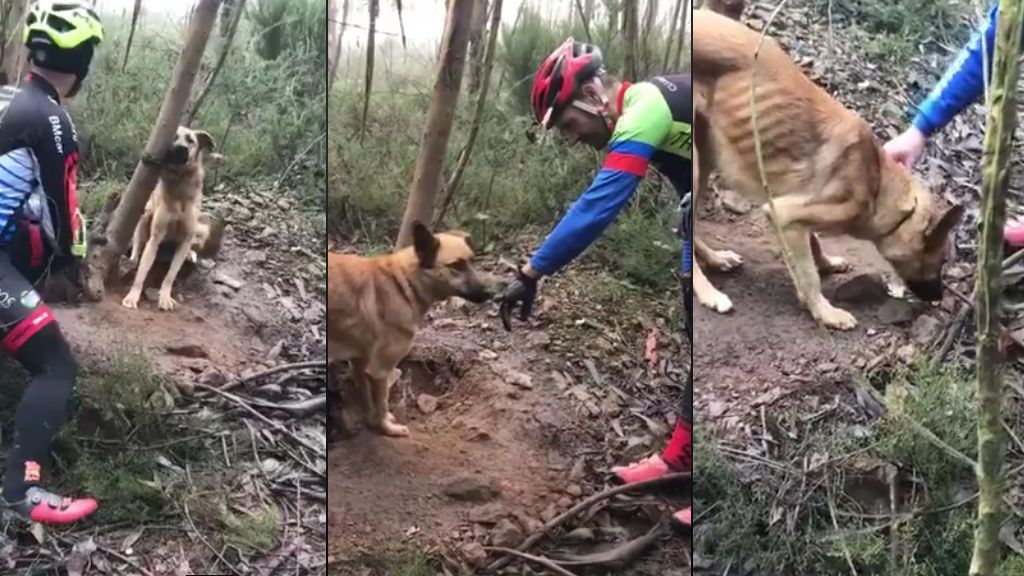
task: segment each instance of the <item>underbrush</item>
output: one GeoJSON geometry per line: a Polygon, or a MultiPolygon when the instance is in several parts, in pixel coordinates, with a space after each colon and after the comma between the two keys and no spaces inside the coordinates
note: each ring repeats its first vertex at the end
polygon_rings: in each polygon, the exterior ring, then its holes
{"type": "MultiPolygon", "coordinates": [[[[749,573],[807,575],[875,574],[881,576],[943,576],[967,573],[971,558],[976,501],[973,471],[913,428],[910,420],[932,431],[944,444],[974,460],[976,456],[976,408],[974,379],[958,368],[933,369],[922,364],[896,375],[885,391],[888,413],[877,421],[866,422],[859,418],[813,424],[798,431],[796,440],[777,439],[783,442],[770,458],[739,456],[735,450],[706,442],[696,444],[695,509],[700,512],[694,539],[697,553],[721,566],[745,567],[749,573]]],[[[1024,574],[1024,558],[1006,548],[1000,574],[1024,574]]],[[[1024,427],[1011,419],[1007,424],[1019,436],[1024,427]]],[[[1005,537],[1016,539],[1012,522],[1005,537]]],[[[1006,470],[1019,474],[1010,462],[1006,470]]]]}
{"type": "MultiPolygon", "coordinates": [[[[268,551],[275,545],[279,524],[278,512],[271,502],[256,507],[240,501],[253,454],[248,430],[225,425],[224,419],[209,410],[181,409],[176,387],[154,372],[143,356],[125,352],[82,371],[74,399],[69,403],[68,420],[55,442],[52,470],[44,470],[44,481],[65,494],[87,494],[99,500],[101,506],[89,521],[101,526],[125,522],[134,525],[176,525],[183,529],[196,528],[215,546],[235,548],[243,552],[268,551]]],[[[0,360],[0,408],[0,421],[6,450],[13,435],[14,413],[27,381],[25,375],[11,361],[0,360]]]]}

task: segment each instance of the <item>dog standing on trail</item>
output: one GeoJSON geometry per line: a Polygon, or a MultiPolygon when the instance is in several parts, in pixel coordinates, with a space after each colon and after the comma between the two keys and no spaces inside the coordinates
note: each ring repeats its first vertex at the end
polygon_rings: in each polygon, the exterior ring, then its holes
{"type": "MultiPolygon", "coordinates": [[[[947,255],[950,234],[963,216],[961,205],[940,211],[932,194],[911,173],[884,153],[866,122],[813,83],[774,41],[765,37],[757,63],[757,117],[765,171],[773,201],[769,203],[761,183],[752,124],[751,93],[754,56],[761,38],[760,34],[721,14],[701,9],[693,12],[693,41],[695,196],[706,192],[710,172],[717,168],[729,187],[758,202],[777,226],[792,256],[793,274],[799,296],[816,321],[827,328],[849,330],[857,325],[852,314],[832,305],[821,293],[820,274],[847,271],[849,266],[843,259],[825,254],[815,233],[844,235],[871,241],[917,297],[929,302],[943,298],[942,271],[947,255]]],[[[697,263],[692,284],[698,301],[722,313],[732,308],[730,300],[710,283],[697,263]]],[[[714,267],[721,253],[711,250],[699,237],[694,240],[698,259],[714,267]]]]}
{"type": "Polygon", "coordinates": [[[480,278],[471,263],[474,253],[470,237],[460,232],[434,234],[418,221],[413,228],[414,245],[391,254],[374,258],[328,253],[328,362],[347,361],[352,365],[352,383],[341,382],[341,408],[331,407],[331,416],[337,413],[343,432],[353,433],[361,421],[388,436],[406,436],[410,433],[406,426],[398,424],[389,409],[388,392],[401,376],[398,364],[410,351],[419,325],[427,311],[436,303],[457,296],[474,303],[484,303],[492,297],[492,291],[480,278]]]}

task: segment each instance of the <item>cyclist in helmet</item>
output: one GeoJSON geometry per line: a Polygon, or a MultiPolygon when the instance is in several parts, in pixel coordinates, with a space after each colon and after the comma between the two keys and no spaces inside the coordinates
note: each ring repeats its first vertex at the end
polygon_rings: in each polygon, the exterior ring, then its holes
{"type": "MultiPolygon", "coordinates": [[[[687,74],[656,76],[646,81],[634,83],[618,80],[606,74],[600,49],[569,38],[542,63],[535,76],[530,100],[536,119],[544,129],[557,128],[570,144],[582,142],[596,149],[607,149],[608,153],[602,167],[589,187],[576,201],[525,266],[519,270],[501,298],[500,313],[507,330],[514,307],[521,306],[519,318],[525,322],[532,310],[540,277],[557,272],[585,250],[612,222],[629,201],[651,164],[669,180],[682,198],[692,190],[691,137],[692,111],[691,77],[687,74]]],[[[688,387],[683,399],[683,408],[668,447],[662,454],[614,471],[623,482],[635,482],[660,476],[672,471],[690,470],[692,463],[691,425],[692,415],[692,387],[688,387]]],[[[681,279],[684,302],[690,292],[688,263],[692,257],[686,241],[681,279]]],[[[689,239],[690,209],[684,209],[680,233],[689,239]]],[[[688,524],[688,511],[681,511],[674,516],[677,521],[688,524]]]]}
{"type": "Polygon", "coordinates": [[[88,71],[95,46],[103,40],[103,30],[98,16],[86,1],[33,1],[25,17],[24,38],[31,67],[21,86],[0,88],[0,352],[18,361],[32,377],[16,411],[14,445],[7,456],[2,495],[6,508],[31,521],[50,524],[64,524],[80,520],[97,509],[96,500],[60,497],[42,486],[48,466],[53,439],[65,419],[66,404],[73,393],[78,366],[67,341],[35,287],[49,272],[62,270],[74,279],[85,251],[81,217],[77,209],[76,182],[79,157],[76,131],[61,102],[79,92],[88,71]]]}

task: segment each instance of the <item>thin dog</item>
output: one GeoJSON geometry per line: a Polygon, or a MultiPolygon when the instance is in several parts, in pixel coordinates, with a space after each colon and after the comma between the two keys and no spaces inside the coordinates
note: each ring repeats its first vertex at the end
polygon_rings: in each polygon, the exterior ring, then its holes
{"type": "Polygon", "coordinates": [[[427,311],[436,303],[457,296],[474,303],[482,303],[493,297],[493,290],[484,283],[471,264],[474,254],[470,236],[458,231],[434,234],[418,221],[414,226],[414,245],[389,255],[370,258],[353,255],[328,253],[328,362],[348,361],[352,368],[352,383],[342,383],[340,412],[332,406],[332,415],[337,412],[343,432],[353,433],[362,421],[385,435],[401,437],[409,434],[408,428],[397,423],[389,408],[388,397],[390,389],[401,376],[398,364],[410,351],[419,325],[427,311]]]}
{"type": "MultiPolygon", "coordinates": [[[[693,39],[695,195],[706,192],[709,173],[717,168],[728,186],[760,204],[779,229],[793,259],[793,279],[802,302],[821,326],[848,331],[858,323],[852,314],[833,305],[822,295],[819,272],[825,274],[845,271],[850,267],[843,259],[825,254],[815,233],[840,234],[871,241],[917,297],[928,302],[943,298],[942,271],[948,252],[949,235],[964,215],[961,205],[940,212],[930,192],[910,173],[884,153],[865,121],[838,102],[805,76],[775,41],[765,37],[757,63],[756,113],[765,171],[774,206],[774,215],[761,182],[756,153],[751,102],[752,73],[760,35],[744,25],[715,12],[701,9],[693,12],[693,39]]],[[[722,313],[732,308],[730,300],[710,283],[697,263],[694,273],[694,293],[702,304],[722,313]]],[[[698,258],[713,268],[728,269],[733,263],[728,252],[716,252],[699,239],[694,243],[698,258]]]]}
{"type": "Polygon", "coordinates": [[[174,255],[159,291],[158,305],[160,310],[172,311],[177,304],[172,295],[173,284],[185,260],[194,254],[194,249],[207,250],[211,240],[219,245],[222,228],[212,225],[209,217],[201,212],[202,207],[205,157],[216,147],[214,141],[208,132],[181,127],[177,129],[175,138],[161,169],[158,183],[134,232],[131,261],[138,266],[132,287],[121,303],[124,307],[136,309],[147,277],[154,263],[161,243],[167,240],[176,244],[174,255]]]}

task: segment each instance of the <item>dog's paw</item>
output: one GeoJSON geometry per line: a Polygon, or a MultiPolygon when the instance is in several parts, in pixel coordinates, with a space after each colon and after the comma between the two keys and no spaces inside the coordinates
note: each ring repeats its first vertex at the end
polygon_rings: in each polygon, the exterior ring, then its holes
{"type": "Polygon", "coordinates": [[[819,263],[818,269],[820,274],[824,275],[845,273],[851,270],[852,267],[850,263],[841,257],[823,255],[824,262],[819,263]]]}
{"type": "Polygon", "coordinates": [[[743,264],[742,256],[734,252],[727,250],[713,251],[714,257],[706,264],[711,268],[719,272],[726,272],[731,271],[739,267],[743,264]]]}
{"type": "Polygon", "coordinates": [[[697,295],[699,302],[704,306],[718,313],[728,313],[733,309],[733,305],[729,297],[717,290],[713,290],[710,294],[701,294],[697,295]]]}
{"type": "Polygon", "coordinates": [[[133,290],[126,295],[122,301],[122,306],[129,309],[137,309],[139,301],[141,294],[133,290]]]}
{"type": "Polygon", "coordinates": [[[160,310],[167,311],[172,311],[176,308],[177,303],[172,297],[170,292],[161,291],[159,295],[159,299],[158,306],[160,310]]]}
{"type": "Polygon", "coordinates": [[[388,413],[384,420],[379,425],[379,430],[385,435],[393,437],[406,437],[410,435],[409,427],[398,424],[396,419],[393,414],[388,413]]]}
{"type": "Polygon", "coordinates": [[[842,309],[837,308],[826,302],[819,305],[817,310],[813,314],[822,326],[832,329],[845,331],[854,329],[857,324],[856,318],[850,313],[842,309]]]}

